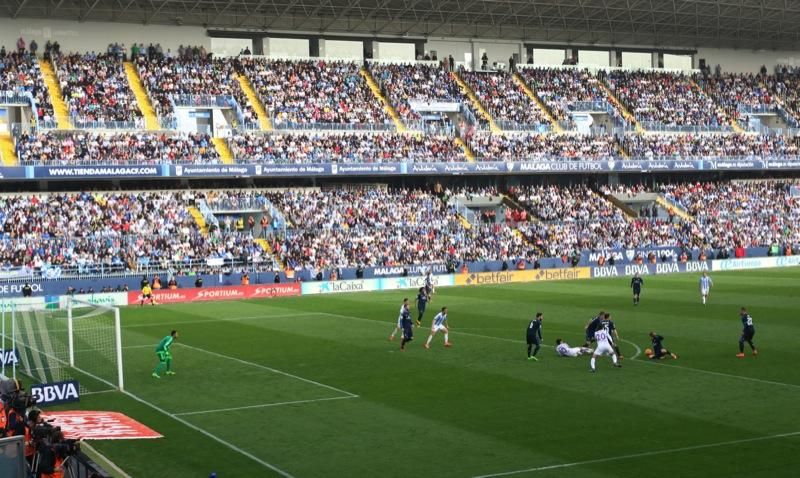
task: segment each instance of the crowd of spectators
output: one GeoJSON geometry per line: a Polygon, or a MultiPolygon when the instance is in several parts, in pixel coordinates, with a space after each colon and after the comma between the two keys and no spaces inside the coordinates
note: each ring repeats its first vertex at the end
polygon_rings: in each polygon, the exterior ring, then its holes
{"type": "Polygon", "coordinates": [[[36,102],[37,107],[36,116],[39,121],[54,121],[53,107],[41,71],[39,63],[35,56],[25,50],[14,52],[7,52],[3,46],[0,50],[0,92],[11,92],[19,94],[30,93],[36,102]]]}
{"type": "Polygon", "coordinates": [[[689,76],[679,73],[612,70],[607,77],[612,93],[629,108],[639,121],[650,121],[670,126],[723,126],[728,124],[729,120],[724,108],[716,104],[712,98],[704,93],[689,76]]]}
{"type": "Polygon", "coordinates": [[[255,123],[256,114],[235,76],[235,61],[213,59],[199,54],[191,53],[187,56],[149,58],[141,55],[135,61],[143,84],[150,94],[155,109],[160,117],[170,119],[174,117],[171,98],[189,105],[202,103],[210,97],[231,96],[241,108],[245,123],[255,123]]]}
{"type": "Polygon", "coordinates": [[[577,102],[607,102],[606,93],[600,84],[600,80],[585,69],[572,68],[566,69],[540,68],[524,68],[520,73],[524,81],[534,90],[537,95],[548,107],[558,121],[568,120],[577,102]]]}
{"type": "Polygon", "coordinates": [[[405,65],[391,64],[387,65],[373,64],[371,72],[381,88],[383,95],[391,101],[399,115],[405,119],[414,120],[420,119],[421,115],[411,108],[410,101],[433,102],[463,102],[464,98],[458,86],[448,70],[444,66],[423,65],[405,65]]]}
{"type": "Polygon", "coordinates": [[[780,98],[780,104],[794,121],[793,126],[797,126],[800,121],[800,68],[787,66],[776,66],[775,75],[762,75],[762,81],[774,94],[780,98]]]}
{"type": "Polygon", "coordinates": [[[290,61],[240,58],[240,64],[271,115],[276,126],[295,123],[306,124],[332,123],[339,124],[381,124],[390,122],[378,98],[372,93],[360,71],[359,65],[353,62],[320,60],[308,61],[290,61]]]}
{"type": "Polygon", "coordinates": [[[800,220],[800,200],[792,192],[792,182],[760,181],[733,181],[729,182],[696,182],[662,185],[659,190],[670,200],[680,205],[692,216],[701,227],[703,239],[715,246],[728,248],[768,246],[796,246],[800,241],[800,229],[796,226],[800,220]]]}
{"type": "Polygon", "coordinates": [[[739,106],[746,106],[752,108],[775,106],[776,100],[774,93],[763,82],[764,76],[751,74],[737,74],[728,73],[724,74],[704,75],[698,74],[694,75],[695,81],[722,107],[729,118],[744,122],[748,116],[739,112],[739,106]]]}
{"type": "Polygon", "coordinates": [[[56,59],[57,71],[62,93],[68,106],[70,114],[75,122],[96,122],[102,124],[113,122],[133,122],[139,129],[143,126],[142,115],[127,80],[122,61],[112,55],[90,53],[82,55],[74,54],[61,56],[56,59]]]}
{"type": "Polygon", "coordinates": [[[477,72],[469,72],[463,71],[461,76],[473,90],[490,115],[496,120],[512,122],[518,125],[527,125],[530,130],[544,124],[549,124],[547,117],[534,101],[529,98],[520,85],[515,82],[509,73],[499,72],[495,73],[477,72]]]}
{"type": "Polygon", "coordinates": [[[526,160],[578,160],[587,161],[613,158],[618,156],[618,144],[614,137],[609,135],[592,136],[555,134],[546,135],[538,134],[504,134],[500,135],[480,134],[475,134],[469,137],[469,145],[476,156],[483,160],[491,161],[526,160]]]}
{"type": "Polygon", "coordinates": [[[297,228],[282,241],[276,239],[272,248],[289,267],[297,269],[313,269],[364,266],[384,266],[429,263],[457,263],[474,260],[500,260],[521,256],[526,252],[527,244],[504,225],[485,224],[468,229],[463,226],[454,210],[435,194],[419,190],[391,190],[371,189],[359,191],[292,191],[270,194],[270,199],[297,228]]]}
{"type": "Polygon", "coordinates": [[[424,162],[440,162],[465,161],[463,150],[449,136],[394,133],[354,133],[337,133],[238,135],[230,138],[229,143],[235,158],[242,162],[273,163],[299,163],[354,162],[370,163],[407,161],[424,162]]]}
{"type": "Polygon", "coordinates": [[[174,134],[138,132],[110,133],[79,131],[65,133],[43,132],[22,133],[16,140],[16,152],[21,164],[32,165],[40,165],[121,164],[187,164],[220,163],[219,155],[212,143],[209,135],[198,133],[178,133],[174,134]]]}
{"type": "Polygon", "coordinates": [[[730,157],[753,156],[761,157],[766,156],[797,156],[800,149],[800,138],[777,135],[717,134],[683,135],[625,135],[622,141],[622,146],[631,158],[656,158],[679,159],[693,157],[730,157]]]}
{"type": "Polygon", "coordinates": [[[178,272],[204,266],[207,259],[218,258],[229,261],[257,263],[266,260],[263,250],[249,234],[238,234],[215,229],[204,235],[186,208],[194,203],[195,192],[163,192],[59,193],[0,196],[0,264],[44,271],[54,268],[69,268],[80,273],[104,271],[130,271],[148,267],[178,272]]]}

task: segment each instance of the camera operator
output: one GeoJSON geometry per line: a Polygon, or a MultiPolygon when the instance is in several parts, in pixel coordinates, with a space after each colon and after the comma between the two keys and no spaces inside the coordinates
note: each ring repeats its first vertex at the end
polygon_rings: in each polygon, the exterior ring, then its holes
{"type": "Polygon", "coordinates": [[[64,478],[65,465],[71,456],[75,455],[80,448],[77,440],[69,439],[65,439],[60,427],[53,427],[49,424],[45,422],[33,428],[32,434],[35,450],[35,454],[32,466],[35,478],[64,478]]]}

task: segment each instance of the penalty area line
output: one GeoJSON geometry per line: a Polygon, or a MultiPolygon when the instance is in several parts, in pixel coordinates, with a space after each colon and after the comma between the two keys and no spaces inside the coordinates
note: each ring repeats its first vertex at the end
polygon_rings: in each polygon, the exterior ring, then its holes
{"type": "Polygon", "coordinates": [[[234,411],[256,409],[290,405],[311,403],[328,401],[343,400],[358,398],[358,396],[341,396],[339,397],[333,397],[313,399],[290,401],[253,405],[219,409],[204,410],[198,411],[175,413],[176,416],[187,416],[234,411]]]}
{"type": "Polygon", "coordinates": [[[183,343],[176,343],[177,346],[205,353],[209,355],[257,368],[288,377],[334,391],[344,395],[350,398],[356,398],[358,395],[329,385],[299,376],[277,369],[253,362],[201,348],[183,343]]]}
{"type": "Polygon", "coordinates": [[[295,478],[293,475],[261,459],[254,455],[198,426],[191,423],[175,414],[171,413],[160,407],[131,393],[127,391],[122,391],[123,394],[142,404],[147,406],[197,432],[242,455],[286,478],[295,478]]]}
{"type": "Polygon", "coordinates": [[[800,436],[800,431],[773,435],[705,444],[668,449],[656,450],[645,452],[581,461],[536,467],[505,472],[475,476],[472,478],[491,478],[515,475],[525,473],[531,473],[550,470],[566,468],[638,458],[706,449],[762,441],[800,436]]]}

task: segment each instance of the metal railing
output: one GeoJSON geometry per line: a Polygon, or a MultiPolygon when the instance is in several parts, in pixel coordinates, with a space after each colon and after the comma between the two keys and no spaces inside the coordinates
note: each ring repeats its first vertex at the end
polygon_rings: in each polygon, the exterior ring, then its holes
{"type": "Polygon", "coordinates": [[[7,105],[32,105],[33,100],[31,92],[7,91],[0,91],[0,104],[7,105]]]}
{"type": "MultiPolygon", "coordinates": [[[[662,123],[655,121],[645,121],[639,120],[640,125],[647,131],[678,133],[713,133],[732,132],[734,128],[730,125],[671,125],[662,123]]],[[[632,124],[625,129],[630,130],[635,130],[632,124]]]]}
{"type": "Polygon", "coordinates": [[[609,103],[606,101],[577,101],[573,102],[567,102],[567,109],[571,112],[607,112],[610,107],[609,103]]]}
{"type": "Polygon", "coordinates": [[[511,120],[494,120],[495,124],[503,131],[522,131],[542,133],[546,133],[552,130],[552,126],[545,123],[521,123],[511,120]]]}
{"type": "Polygon", "coordinates": [[[221,108],[233,108],[236,101],[232,95],[219,95],[197,94],[170,94],[169,98],[174,107],[198,107],[221,108]]]}
{"type": "Polygon", "coordinates": [[[392,131],[396,130],[394,123],[389,120],[385,123],[300,123],[289,121],[282,121],[273,116],[272,121],[274,129],[285,131],[311,131],[322,130],[345,131],[392,131]]]}
{"type": "Polygon", "coordinates": [[[762,104],[757,105],[737,104],[737,110],[741,113],[750,115],[757,114],[775,114],[778,106],[774,104],[770,105],[762,104]]]}
{"type": "Polygon", "coordinates": [[[83,119],[77,115],[71,115],[70,120],[74,128],[79,129],[98,129],[121,130],[139,130],[144,129],[145,125],[143,117],[135,120],[129,121],[99,120],[91,120],[83,119]]]}

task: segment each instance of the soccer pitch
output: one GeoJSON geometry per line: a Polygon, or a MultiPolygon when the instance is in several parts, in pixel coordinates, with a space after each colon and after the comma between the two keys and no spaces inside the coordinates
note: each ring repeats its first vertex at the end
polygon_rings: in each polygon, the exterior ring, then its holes
{"type": "Polygon", "coordinates": [[[388,342],[402,298],[416,296],[412,290],[267,300],[136,307],[122,309],[126,394],[115,392],[85,395],[77,406],[86,410],[120,410],[165,435],[159,440],[92,442],[95,447],[133,477],[204,477],[214,470],[220,478],[282,476],[307,477],[377,477],[574,476],[589,477],[658,475],[671,476],[795,476],[800,465],[800,317],[800,268],[712,274],[715,283],[708,306],[701,306],[696,275],[646,277],[640,306],[632,306],[629,278],[439,289],[406,353],[399,352],[399,341],[388,342]],[[599,360],[597,374],[589,374],[588,357],[558,358],[553,348],[556,337],[581,346],[585,322],[601,309],[611,312],[622,339],[623,367],[615,370],[607,357],[599,360]],[[173,349],[175,376],[152,378],[155,344],[174,327],[181,334],[173,349]],[[747,306],[754,319],[760,356],[738,359],[739,306],[747,306]],[[536,311],[544,312],[544,343],[539,362],[526,361],[525,328],[536,311]],[[427,352],[423,347],[435,310],[448,306],[453,347],[445,350],[438,335],[427,352]],[[665,336],[665,346],[681,356],[675,361],[649,362],[643,354],[651,329],[665,336]]]}

